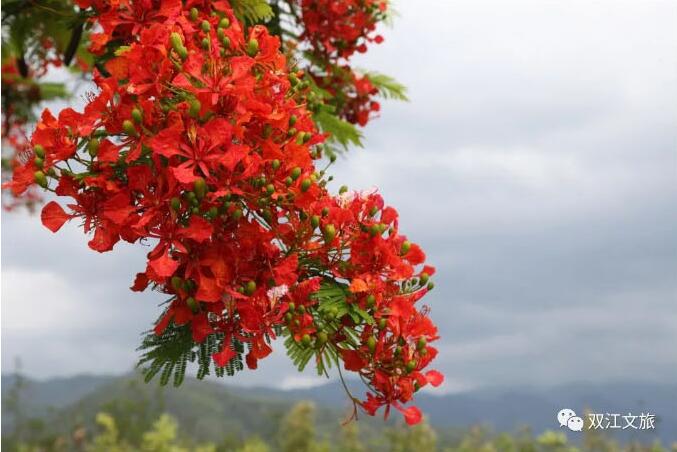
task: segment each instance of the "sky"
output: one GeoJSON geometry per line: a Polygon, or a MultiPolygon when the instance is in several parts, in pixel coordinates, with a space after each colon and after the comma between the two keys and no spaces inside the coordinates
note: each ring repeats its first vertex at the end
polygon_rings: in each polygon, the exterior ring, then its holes
{"type": "MultiPolygon", "coordinates": [[[[485,0],[396,0],[394,26],[383,30],[386,41],[359,58],[355,66],[392,75],[408,87],[410,103],[384,102],[380,117],[365,128],[365,148],[352,150],[333,167],[336,182],[358,190],[378,186],[387,203],[400,210],[400,229],[427,251],[428,260],[437,267],[436,288],[424,299],[440,329],[439,356],[433,366],[447,375],[441,392],[457,392],[492,387],[551,386],[582,381],[602,384],[613,381],[673,382],[677,371],[677,159],[677,5],[673,0],[600,1],[578,0],[491,1],[485,0]]],[[[147,246],[120,244],[113,253],[99,254],[87,249],[87,240],[75,224],[64,227],[56,236],[41,226],[38,217],[22,213],[2,214],[2,371],[11,371],[19,355],[24,373],[39,378],[85,373],[121,373],[131,370],[138,356],[139,333],[147,329],[159,312],[160,294],[129,292],[135,272],[144,270],[147,246]]],[[[257,372],[245,371],[233,379],[233,383],[294,388],[324,383],[311,372],[297,374],[279,345],[274,355],[261,362],[257,372]]]]}

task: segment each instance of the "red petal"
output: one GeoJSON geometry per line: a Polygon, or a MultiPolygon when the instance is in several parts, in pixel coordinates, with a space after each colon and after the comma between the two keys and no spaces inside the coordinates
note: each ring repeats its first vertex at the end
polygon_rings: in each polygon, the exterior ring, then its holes
{"type": "Polygon", "coordinates": [[[173,275],[176,270],[179,266],[179,262],[174,260],[167,254],[163,254],[162,256],[154,260],[149,261],[149,265],[153,270],[157,276],[162,277],[168,277],[173,275]]]}
{"type": "Polygon", "coordinates": [[[67,221],[71,218],[58,203],[51,201],[42,209],[41,218],[43,225],[53,232],[57,232],[63,225],[67,221]]]}
{"type": "Polygon", "coordinates": [[[131,288],[132,291],[139,291],[139,292],[143,291],[147,288],[149,281],[147,275],[144,273],[137,273],[133,286],[131,288]]]}
{"type": "Polygon", "coordinates": [[[203,218],[198,216],[192,216],[188,227],[180,231],[180,236],[194,240],[199,243],[203,242],[211,237],[213,231],[213,227],[211,223],[203,218]]]}
{"type": "Polygon", "coordinates": [[[221,367],[225,366],[232,358],[236,356],[236,354],[229,346],[230,340],[225,341],[221,352],[216,353],[212,355],[212,357],[217,367],[221,367]]]}
{"type": "Polygon", "coordinates": [[[441,385],[444,380],[444,375],[441,373],[435,370],[431,370],[427,372],[426,372],[425,376],[427,380],[432,386],[437,387],[441,385]]]}
{"type": "Polygon", "coordinates": [[[412,406],[405,409],[401,410],[407,424],[412,425],[418,424],[422,419],[422,414],[419,408],[412,406]]]}

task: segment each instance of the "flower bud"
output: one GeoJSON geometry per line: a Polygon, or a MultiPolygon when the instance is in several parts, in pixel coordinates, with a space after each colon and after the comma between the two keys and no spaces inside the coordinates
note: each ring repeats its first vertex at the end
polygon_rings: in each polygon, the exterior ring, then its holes
{"type": "Polygon", "coordinates": [[[224,37],[221,41],[224,48],[229,49],[231,45],[231,41],[230,41],[229,37],[225,36],[224,37]]]}
{"type": "Polygon", "coordinates": [[[322,217],[326,217],[329,213],[329,208],[325,207],[324,207],[321,212],[322,217]]]}
{"type": "Polygon", "coordinates": [[[36,171],[34,174],[34,180],[37,184],[43,188],[47,188],[48,182],[45,174],[41,171],[36,171]]]}
{"type": "Polygon", "coordinates": [[[306,178],[301,182],[301,186],[300,187],[302,192],[307,192],[310,188],[312,184],[312,180],[310,178],[306,178]]]}
{"type": "Polygon", "coordinates": [[[190,102],[189,114],[192,118],[196,118],[199,116],[201,109],[201,102],[197,99],[192,99],[190,102]]]}
{"type": "Polygon", "coordinates": [[[435,286],[433,282],[431,281],[430,281],[427,286],[427,290],[432,290],[435,286]]]}
{"type": "Polygon", "coordinates": [[[203,199],[206,194],[208,190],[208,187],[204,178],[200,177],[198,177],[194,182],[194,189],[195,195],[197,199],[203,199]]]}
{"type": "Polygon", "coordinates": [[[272,195],[275,191],[275,188],[273,184],[268,184],[266,187],[266,192],[268,195],[272,195]]]}
{"type": "Polygon", "coordinates": [[[409,360],[406,365],[406,369],[407,373],[410,373],[416,369],[417,364],[415,360],[409,360]]]}
{"type": "Polygon", "coordinates": [[[206,33],[210,31],[211,26],[209,22],[210,21],[204,20],[201,23],[201,27],[202,31],[206,33]]]}
{"type": "Polygon", "coordinates": [[[88,146],[88,152],[91,157],[95,157],[98,153],[100,142],[97,138],[93,138],[89,141],[88,146]]]}
{"type": "Polygon", "coordinates": [[[247,44],[246,51],[246,53],[251,57],[253,57],[258,53],[259,49],[259,44],[257,40],[253,38],[252,39],[251,38],[247,44]]]}
{"type": "Polygon", "coordinates": [[[290,186],[293,182],[293,179],[290,177],[286,177],[285,180],[285,184],[286,186],[290,186]]]}
{"type": "Polygon", "coordinates": [[[34,162],[35,166],[42,169],[44,165],[44,161],[43,159],[39,157],[35,157],[34,162]]]}
{"type": "Polygon", "coordinates": [[[318,331],[316,338],[316,342],[317,346],[321,347],[323,345],[328,341],[328,336],[326,332],[322,331],[320,331],[319,333],[318,331]]]}
{"type": "Polygon", "coordinates": [[[182,282],[183,282],[181,278],[177,276],[172,276],[171,281],[171,286],[177,291],[181,289],[182,287],[182,282]]]}
{"type": "Polygon", "coordinates": [[[188,50],[183,46],[177,49],[176,48],[177,53],[181,59],[185,61],[187,59],[188,55],[188,50]]]}
{"type": "Polygon", "coordinates": [[[45,155],[45,151],[43,146],[39,144],[36,144],[34,147],[34,152],[37,157],[44,159],[45,155]]]}
{"type": "Polygon", "coordinates": [[[199,311],[199,303],[193,297],[189,297],[186,299],[186,303],[193,313],[195,313],[199,311]]]}
{"type": "Polygon", "coordinates": [[[378,326],[380,330],[384,330],[386,328],[387,324],[387,319],[383,318],[382,317],[379,321],[378,326]]]}
{"type": "Polygon", "coordinates": [[[128,120],[124,120],[122,126],[125,133],[130,136],[137,137],[138,133],[132,121],[128,120]]]}
{"type": "Polygon", "coordinates": [[[366,299],[366,306],[370,308],[374,306],[376,301],[375,297],[373,294],[369,294],[366,299]]]}
{"type": "Polygon", "coordinates": [[[245,294],[248,295],[252,295],[255,291],[257,286],[255,281],[251,280],[247,282],[245,286],[245,294]]]}
{"type": "Polygon", "coordinates": [[[289,312],[294,313],[295,311],[295,304],[294,302],[290,302],[288,306],[288,308],[289,312]]]}
{"type": "Polygon", "coordinates": [[[417,343],[417,350],[419,350],[419,351],[427,347],[427,341],[425,337],[420,337],[417,343]]]}
{"type": "Polygon", "coordinates": [[[138,108],[133,108],[131,114],[133,119],[135,123],[142,123],[143,121],[143,115],[140,109],[138,108]]]}
{"type": "Polygon", "coordinates": [[[192,21],[196,21],[198,18],[198,16],[199,12],[197,8],[193,7],[190,11],[190,17],[192,21]]]}
{"type": "Polygon", "coordinates": [[[293,168],[290,174],[292,179],[295,180],[301,175],[302,171],[300,167],[297,167],[293,168]]]}
{"type": "Polygon", "coordinates": [[[320,223],[320,217],[316,215],[313,215],[311,218],[311,225],[313,228],[314,229],[318,227],[320,223]]]}
{"type": "Polygon", "coordinates": [[[271,166],[274,171],[276,171],[280,168],[281,164],[281,162],[277,159],[276,159],[271,162],[271,166]]]}
{"type": "Polygon", "coordinates": [[[429,280],[429,276],[427,273],[423,272],[420,276],[420,285],[426,285],[429,280]]]}
{"type": "Polygon", "coordinates": [[[224,17],[224,18],[221,19],[218,25],[219,28],[227,28],[230,26],[230,22],[229,19],[224,17]]]}
{"type": "Polygon", "coordinates": [[[411,247],[411,242],[407,241],[404,241],[401,246],[400,253],[402,255],[406,255],[409,251],[411,247]]]}
{"type": "Polygon", "coordinates": [[[334,225],[333,224],[329,224],[324,227],[323,234],[324,239],[327,244],[330,244],[334,239],[336,235],[336,230],[334,225]]]}
{"type": "Polygon", "coordinates": [[[181,203],[180,198],[176,197],[173,197],[170,202],[170,204],[171,208],[175,211],[179,211],[181,206],[181,203]]]}
{"type": "Polygon", "coordinates": [[[367,340],[366,344],[368,348],[371,353],[375,353],[374,352],[376,348],[376,344],[377,344],[376,340],[373,336],[369,336],[369,337],[367,340]]]}
{"type": "Polygon", "coordinates": [[[203,38],[201,45],[203,50],[208,50],[210,47],[210,40],[207,38],[203,38]]]}
{"type": "Polygon", "coordinates": [[[173,49],[179,53],[179,49],[184,48],[183,42],[180,34],[176,32],[172,32],[170,36],[170,42],[173,49]]]}
{"type": "Polygon", "coordinates": [[[237,221],[238,220],[243,216],[243,213],[241,209],[236,209],[233,213],[232,215],[233,219],[237,221]]]}
{"type": "Polygon", "coordinates": [[[342,194],[347,192],[348,191],[348,187],[346,185],[342,185],[339,189],[339,194],[342,194]]]}
{"type": "Polygon", "coordinates": [[[304,334],[301,341],[302,345],[307,347],[308,346],[309,346],[311,342],[311,338],[309,334],[304,334]]]}

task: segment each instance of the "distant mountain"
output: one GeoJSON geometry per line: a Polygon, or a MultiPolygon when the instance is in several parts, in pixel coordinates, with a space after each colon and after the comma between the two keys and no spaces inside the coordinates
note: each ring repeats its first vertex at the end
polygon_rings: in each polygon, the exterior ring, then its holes
{"type": "MultiPolygon", "coordinates": [[[[268,388],[244,388],[208,381],[186,380],[180,388],[161,388],[154,384],[145,384],[135,375],[121,377],[103,376],[80,376],[27,382],[27,390],[22,392],[22,405],[30,415],[48,418],[55,428],[67,428],[75,422],[89,423],[101,409],[125,409],[125,404],[148,403],[149,416],[161,412],[168,412],[177,418],[182,429],[195,437],[218,440],[226,433],[241,436],[255,433],[265,438],[272,438],[278,420],[295,401],[314,400],[318,407],[317,421],[319,431],[335,431],[346,413],[347,399],[339,383],[334,382],[318,387],[285,391],[268,388]]],[[[560,429],[555,417],[560,408],[570,408],[581,415],[587,410],[597,413],[641,414],[649,412],[657,415],[656,429],[652,431],[627,430],[608,432],[611,437],[620,441],[635,439],[647,443],[658,437],[665,445],[677,441],[677,385],[664,385],[624,382],[605,385],[582,383],[549,388],[510,390],[498,388],[438,396],[425,393],[417,394],[417,404],[426,414],[433,425],[443,432],[479,424],[487,425],[498,431],[512,431],[527,425],[535,432],[560,429]]],[[[2,376],[3,430],[12,426],[11,413],[6,410],[7,395],[15,381],[14,376],[2,376]]],[[[383,421],[362,416],[367,421],[360,424],[366,435],[378,434],[383,426],[383,421]]],[[[356,383],[351,383],[357,396],[365,391],[356,383]]],[[[575,440],[579,433],[568,432],[569,439],[575,440]]]]}

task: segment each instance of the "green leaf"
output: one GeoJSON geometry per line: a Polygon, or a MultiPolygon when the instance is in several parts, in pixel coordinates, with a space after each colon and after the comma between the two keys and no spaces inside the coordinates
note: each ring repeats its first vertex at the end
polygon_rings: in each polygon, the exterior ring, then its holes
{"type": "Polygon", "coordinates": [[[329,140],[338,143],[346,149],[351,144],[362,147],[362,133],[358,130],[356,126],[325,111],[321,110],[313,115],[313,119],[322,132],[326,132],[330,134],[329,140]]]}
{"type": "Polygon", "coordinates": [[[406,94],[407,90],[405,86],[398,82],[393,78],[387,75],[375,72],[367,72],[365,75],[378,90],[381,96],[386,99],[392,99],[404,101],[408,101],[409,100],[406,94]]]}
{"type": "Polygon", "coordinates": [[[264,22],[270,19],[273,15],[273,11],[272,9],[266,0],[232,0],[231,4],[236,15],[240,20],[251,24],[264,22]]]}

